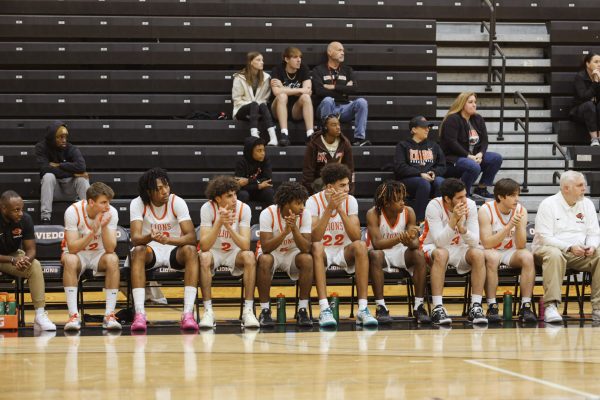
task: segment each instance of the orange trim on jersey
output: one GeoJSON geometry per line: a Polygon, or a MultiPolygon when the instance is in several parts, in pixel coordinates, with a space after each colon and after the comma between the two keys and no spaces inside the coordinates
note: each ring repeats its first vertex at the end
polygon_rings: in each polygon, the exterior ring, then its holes
{"type": "Polygon", "coordinates": [[[209,201],[209,203],[211,206],[213,210],[213,222],[216,221],[217,214],[216,212],[216,208],[213,202],[211,201],[209,201]]]}
{"type": "MultiPolygon", "coordinates": [[[[322,203],[324,209],[326,209],[326,205],[324,200],[323,197],[323,191],[321,192],[319,192],[319,198],[321,199],[321,203],[322,203]]],[[[337,210],[330,216],[333,217],[337,214],[337,210]]],[[[319,215],[320,213],[320,207],[319,209],[319,215]]]]}
{"type": "Polygon", "coordinates": [[[165,203],[165,209],[163,214],[162,217],[159,218],[154,211],[154,207],[153,207],[152,203],[148,204],[148,208],[149,207],[151,212],[156,219],[158,220],[162,220],[166,217],[168,210],[168,200],[166,205],[165,203]]]}
{"type": "Polygon", "coordinates": [[[271,227],[272,231],[274,229],[275,217],[272,210],[271,211],[271,207],[268,207],[267,209],[271,215],[272,221],[271,227]]]}
{"type": "Polygon", "coordinates": [[[384,212],[380,213],[383,217],[388,226],[393,230],[398,224],[400,220],[402,213],[398,213],[395,223],[392,225],[387,218],[384,212]]]}
{"type": "Polygon", "coordinates": [[[488,209],[490,214],[490,218],[491,220],[490,222],[493,226],[494,221],[494,217],[493,212],[490,205],[487,202],[483,204],[486,206],[487,206],[488,209]]]}
{"type": "Polygon", "coordinates": [[[77,217],[77,226],[79,226],[80,222],[80,217],[79,212],[77,208],[77,203],[73,203],[73,207],[75,210],[77,217]]]}
{"type": "Polygon", "coordinates": [[[313,200],[317,206],[318,209],[317,216],[320,216],[320,207],[321,209],[318,199],[317,194],[313,195],[310,197],[314,199],[313,200]]]}
{"type": "Polygon", "coordinates": [[[346,214],[348,214],[349,206],[349,196],[347,196],[345,204],[346,208],[346,214]]]}
{"type": "Polygon", "coordinates": [[[240,223],[242,221],[243,209],[244,208],[243,205],[245,203],[241,203],[239,200],[238,203],[240,207],[239,215],[238,219],[238,223],[240,223]]]}
{"type": "Polygon", "coordinates": [[[429,233],[429,226],[427,220],[425,220],[424,224],[424,228],[423,232],[419,238],[419,247],[422,251],[424,242],[427,237],[429,233]]]}
{"type": "Polygon", "coordinates": [[[81,204],[82,211],[84,222],[87,228],[91,231],[93,231],[92,230],[88,223],[87,218],[87,212],[85,208],[85,201],[83,200],[82,199],[81,204]]]}
{"type": "MultiPolygon", "coordinates": [[[[500,222],[502,223],[502,225],[506,226],[508,223],[504,223],[501,213],[498,208],[497,202],[494,201],[494,206],[500,222]]],[[[515,210],[511,210],[511,212],[509,215],[509,221],[510,223],[510,220],[514,214],[515,210]]]]}
{"type": "Polygon", "coordinates": [[[176,198],[177,197],[173,194],[171,198],[171,210],[175,218],[177,219],[177,215],[174,209],[174,203],[176,198]]]}
{"type": "Polygon", "coordinates": [[[147,211],[147,206],[148,205],[144,204],[144,209],[142,215],[142,216],[144,219],[147,211]]]}

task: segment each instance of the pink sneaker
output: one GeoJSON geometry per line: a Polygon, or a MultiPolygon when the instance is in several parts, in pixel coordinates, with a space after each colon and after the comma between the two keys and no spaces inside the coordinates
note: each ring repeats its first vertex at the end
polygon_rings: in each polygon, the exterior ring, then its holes
{"type": "Polygon", "coordinates": [[[193,314],[193,312],[189,312],[187,313],[183,313],[181,321],[180,326],[182,330],[191,331],[198,331],[199,329],[198,325],[195,320],[193,314]]]}
{"type": "Polygon", "coordinates": [[[134,319],[134,320],[131,326],[131,330],[132,332],[137,331],[141,331],[146,332],[147,328],[146,314],[142,313],[136,313],[134,319]]]}

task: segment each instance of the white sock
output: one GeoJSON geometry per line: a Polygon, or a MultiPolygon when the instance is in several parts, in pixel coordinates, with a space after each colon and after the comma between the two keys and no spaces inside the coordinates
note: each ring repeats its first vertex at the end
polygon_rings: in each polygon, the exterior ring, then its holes
{"type": "Polygon", "coordinates": [[[491,298],[486,298],[486,301],[488,305],[495,304],[497,301],[495,297],[491,298]]]}
{"type": "Polygon", "coordinates": [[[258,138],[259,136],[259,132],[257,128],[252,128],[250,129],[251,135],[251,136],[256,137],[258,138]]]}
{"type": "Polygon", "coordinates": [[[312,136],[312,135],[314,132],[314,130],[312,129],[308,129],[306,132],[306,136],[308,137],[312,136]]]}
{"type": "Polygon", "coordinates": [[[205,311],[211,311],[212,313],[212,300],[206,300],[202,302],[204,303],[203,304],[205,311]]]}
{"type": "Polygon", "coordinates": [[[379,305],[387,309],[385,302],[385,300],[383,299],[376,299],[375,302],[376,305],[379,305]]]}
{"type": "Polygon", "coordinates": [[[145,314],[144,301],[145,303],[145,288],[133,288],[132,291],[134,302],[135,313],[141,313],[145,314]]]}
{"type": "Polygon", "coordinates": [[[77,294],[78,290],[77,287],[64,287],[64,291],[65,291],[68,309],[69,315],[77,314],[78,313],[77,294]]]}
{"type": "Polygon", "coordinates": [[[245,300],[244,303],[244,309],[248,309],[253,310],[254,304],[254,300],[245,300]]]}
{"type": "Polygon", "coordinates": [[[522,297],[521,300],[521,304],[527,303],[531,303],[531,298],[529,297],[522,297]]]}
{"type": "Polygon", "coordinates": [[[115,310],[118,292],[118,289],[105,289],[106,307],[105,311],[105,315],[108,315],[114,312],[115,310]]]}
{"type": "Polygon", "coordinates": [[[472,295],[471,307],[474,303],[478,303],[481,304],[482,299],[482,295],[472,295]]]}
{"type": "Polygon", "coordinates": [[[270,310],[270,302],[264,302],[266,303],[261,302],[260,304],[261,310],[265,309],[270,310]]]}
{"type": "Polygon", "coordinates": [[[275,127],[270,127],[269,129],[268,127],[268,132],[270,139],[269,143],[277,143],[277,137],[275,129],[275,127]]]}
{"type": "Polygon", "coordinates": [[[197,288],[192,286],[185,286],[184,289],[184,307],[183,311],[184,313],[188,313],[193,312],[194,305],[197,297],[197,288]]]}
{"type": "Polygon", "coordinates": [[[303,299],[305,300],[300,299],[298,303],[298,309],[302,309],[303,308],[308,309],[309,305],[309,300],[307,299],[303,299]]]}
{"type": "Polygon", "coordinates": [[[321,312],[329,308],[329,304],[327,299],[320,299],[319,302],[320,310],[321,312]]]}
{"type": "Polygon", "coordinates": [[[36,317],[40,317],[41,316],[45,313],[45,309],[44,307],[40,307],[40,308],[35,309],[36,317]]]}
{"type": "Polygon", "coordinates": [[[288,135],[288,129],[280,129],[280,133],[283,135],[288,135]]]}
{"type": "Polygon", "coordinates": [[[368,303],[367,299],[358,299],[358,307],[359,311],[365,310],[367,308],[368,304],[368,303]]]}
{"type": "Polygon", "coordinates": [[[443,305],[442,296],[438,296],[432,295],[432,302],[434,307],[438,306],[439,305],[443,305]]]}
{"type": "Polygon", "coordinates": [[[424,298],[415,297],[414,310],[417,310],[420,305],[424,304],[424,298]]]}

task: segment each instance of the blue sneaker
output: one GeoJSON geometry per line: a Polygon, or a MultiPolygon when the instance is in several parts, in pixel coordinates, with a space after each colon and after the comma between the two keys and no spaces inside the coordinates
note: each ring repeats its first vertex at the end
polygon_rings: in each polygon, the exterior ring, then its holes
{"type": "Polygon", "coordinates": [[[333,327],[337,326],[337,323],[330,308],[324,309],[326,310],[321,311],[319,318],[319,326],[322,327],[333,327]]]}
{"type": "Polygon", "coordinates": [[[356,324],[361,325],[366,327],[371,326],[378,326],[378,322],[376,318],[371,315],[368,308],[363,309],[365,310],[359,310],[357,314],[356,324]]]}

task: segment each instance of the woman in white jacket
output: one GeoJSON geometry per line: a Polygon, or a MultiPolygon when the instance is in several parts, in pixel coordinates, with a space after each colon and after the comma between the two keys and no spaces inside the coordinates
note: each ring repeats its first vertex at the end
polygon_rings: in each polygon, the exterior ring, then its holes
{"type": "Polygon", "coordinates": [[[270,139],[268,145],[277,146],[277,138],[275,129],[275,125],[267,103],[271,95],[270,80],[270,75],[264,71],[264,65],[263,56],[258,52],[248,52],[246,66],[240,71],[234,74],[234,78],[232,91],[233,109],[234,118],[238,120],[250,120],[251,136],[259,137],[258,124],[258,119],[262,117],[267,126],[270,139]]]}

